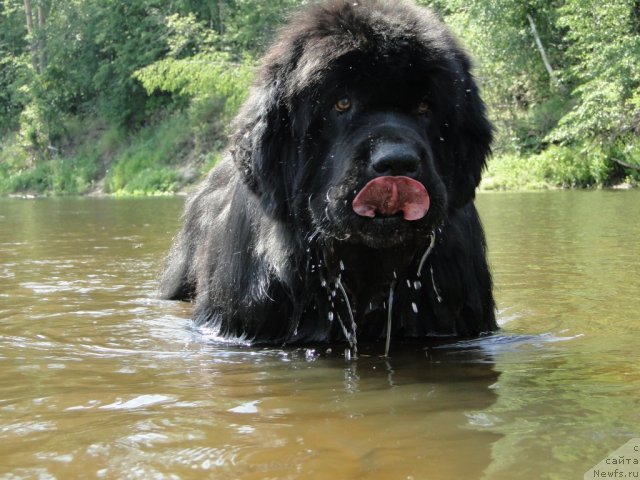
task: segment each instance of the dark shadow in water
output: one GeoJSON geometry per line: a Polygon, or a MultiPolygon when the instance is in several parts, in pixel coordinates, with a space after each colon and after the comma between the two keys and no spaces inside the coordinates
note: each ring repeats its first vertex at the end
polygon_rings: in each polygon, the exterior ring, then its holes
{"type": "MultiPolygon", "coordinates": [[[[302,430],[315,419],[330,430],[334,428],[343,435],[345,444],[372,444],[371,450],[359,457],[362,471],[384,476],[384,470],[390,463],[401,462],[388,478],[483,478],[497,468],[493,463],[495,449],[505,441],[495,410],[504,378],[504,358],[520,358],[528,353],[546,351],[555,343],[569,339],[548,334],[536,335],[518,335],[499,333],[476,339],[464,340],[434,339],[429,342],[406,342],[393,344],[390,357],[383,357],[384,343],[360,344],[358,359],[347,360],[346,344],[306,348],[263,349],[215,344],[200,336],[201,341],[210,345],[212,359],[227,356],[232,364],[227,371],[231,376],[238,368],[248,372],[261,372],[255,376],[250,373],[245,379],[257,395],[249,397],[254,401],[269,397],[294,409],[297,402],[314,405],[311,418],[307,412],[296,417],[302,430]],[[376,440],[363,440],[367,435],[376,440]]],[[[340,457],[342,449],[331,454],[340,457]]]]}

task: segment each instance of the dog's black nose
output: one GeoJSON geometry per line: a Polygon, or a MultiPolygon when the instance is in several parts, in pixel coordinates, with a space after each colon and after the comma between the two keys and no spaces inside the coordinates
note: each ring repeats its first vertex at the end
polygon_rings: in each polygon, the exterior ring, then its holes
{"type": "Polygon", "coordinates": [[[383,144],[374,149],[371,158],[370,167],[374,176],[406,176],[411,177],[417,175],[420,165],[420,158],[417,151],[411,145],[392,143],[394,144],[383,144]]]}

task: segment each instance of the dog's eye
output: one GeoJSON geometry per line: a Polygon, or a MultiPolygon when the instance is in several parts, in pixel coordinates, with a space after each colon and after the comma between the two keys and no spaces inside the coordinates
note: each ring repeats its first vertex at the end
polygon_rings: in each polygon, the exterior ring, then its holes
{"type": "Polygon", "coordinates": [[[344,112],[350,109],[352,105],[351,100],[347,97],[342,97],[335,103],[334,108],[339,112],[344,112]]]}
{"type": "Polygon", "coordinates": [[[425,114],[429,112],[429,106],[427,102],[423,100],[419,103],[418,108],[417,110],[419,114],[425,114]]]}

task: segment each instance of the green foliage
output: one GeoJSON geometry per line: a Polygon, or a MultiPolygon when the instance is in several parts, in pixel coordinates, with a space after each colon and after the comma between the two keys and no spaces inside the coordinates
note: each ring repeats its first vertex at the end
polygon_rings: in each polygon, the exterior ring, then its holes
{"type": "Polygon", "coordinates": [[[529,108],[524,110],[511,121],[510,130],[512,136],[509,140],[510,144],[508,149],[519,154],[533,154],[538,153],[548,146],[544,140],[557,126],[564,113],[569,109],[571,104],[569,100],[561,95],[553,95],[539,103],[533,104],[529,108]]]}
{"type": "Polygon", "coordinates": [[[227,122],[235,113],[244,99],[253,75],[254,61],[246,54],[241,58],[232,56],[229,52],[216,50],[216,45],[219,41],[219,36],[197,21],[193,13],[183,17],[176,15],[167,16],[169,53],[164,58],[142,68],[133,73],[133,78],[138,79],[149,95],[160,92],[171,94],[175,100],[190,104],[194,111],[211,110],[210,105],[217,105],[213,109],[222,122],[227,122]]]}
{"type": "Polygon", "coordinates": [[[177,171],[186,151],[190,140],[189,124],[183,116],[179,115],[169,119],[161,124],[143,129],[136,137],[118,156],[107,172],[105,188],[107,192],[119,194],[128,193],[133,194],[176,191],[185,181],[177,171]]]}
{"type": "Polygon", "coordinates": [[[247,0],[227,0],[223,15],[226,14],[226,22],[219,31],[225,36],[230,48],[235,51],[240,50],[255,54],[262,53],[273,36],[277,27],[286,19],[288,13],[307,3],[307,0],[271,0],[267,1],[247,0]]]}
{"type": "Polygon", "coordinates": [[[161,8],[163,2],[152,0],[140,0],[135,2],[97,2],[93,4],[91,32],[96,51],[97,68],[91,78],[92,88],[96,95],[97,112],[108,120],[129,127],[136,126],[146,118],[148,104],[146,92],[132,76],[136,70],[162,57],[169,50],[166,42],[167,30],[161,8]]]}
{"type": "Polygon", "coordinates": [[[637,0],[617,0],[606,2],[594,2],[587,0],[576,0],[559,7],[560,17],[558,23],[566,30],[567,56],[572,62],[564,73],[574,87],[575,106],[561,119],[559,128],[548,137],[552,140],[567,142],[595,136],[615,139],[632,131],[638,133],[640,127],[640,25],[638,16],[639,6],[637,0]]]}
{"type": "Polygon", "coordinates": [[[17,128],[19,115],[27,100],[20,87],[27,81],[28,70],[27,57],[24,52],[27,46],[23,24],[24,12],[21,2],[2,0],[0,4],[0,135],[17,128]]]}
{"type": "Polygon", "coordinates": [[[451,13],[446,19],[463,39],[477,61],[477,74],[492,118],[497,128],[496,151],[503,153],[531,150],[538,151],[542,148],[541,141],[543,137],[536,136],[541,131],[547,133],[549,122],[546,106],[552,98],[557,104],[558,91],[541,59],[527,15],[532,17],[550,62],[557,68],[562,61],[561,35],[555,23],[557,15],[554,0],[499,0],[467,2],[456,0],[448,3],[451,13]],[[541,110],[543,125],[535,125],[535,110],[541,110]]]}
{"type": "Polygon", "coordinates": [[[36,158],[32,147],[25,148],[25,138],[18,133],[5,135],[0,141],[3,146],[0,150],[0,193],[10,193],[14,192],[48,194],[84,194],[97,188],[97,182],[105,163],[122,144],[122,132],[114,128],[106,128],[98,121],[72,119],[64,123],[62,127],[71,136],[82,139],[81,143],[66,145],[66,150],[48,149],[48,158],[36,158]]]}
{"type": "Polygon", "coordinates": [[[253,74],[253,62],[247,58],[243,63],[236,63],[232,62],[229,55],[223,52],[200,53],[184,59],[176,59],[171,57],[163,59],[135,72],[134,76],[141,82],[149,94],[159,91],[171,93],[181,97],[188,97],[196,103],[220,103],[219,112],[225,120],[229,119],[237,110],[244,99],[253,74]]]}
{"type": "Polygon", "coordinates": [[[277,27],[283,23],[290,11],[308,3],[308,0],[210,0],[205,2],[198,0],[177,0],[172,3],[173,12],[184,18],[192,16],[212,33],[216,35],[215,44],[217,50],[226,51],[235,55],[239,52],[248,52],[253,56],[262,52],[272,37],[277,27]]]}
{"type": "Polygon", "coordinates": [[[0,133],[15,129],[19,123],[18,118],[26,102],[26,99],[23,91],[20,87],[25,82],[21,79],[26,75],[27,70],[25,65],[18,58],[7,56],[0,59],[0,133]]]}
{"type": "Polygon", "coordinates": [[[584,145],[579,148],[554,145],[532,158],[533,163],[538,170],[540,177],[546,180],[550,185],[561,187],[586,187],[603,186],[609,176],[609,169],[613,166],[606,161],[605,151],[584,145]]]}
{"type": "Polygon", "coordinates": [[[624,179],[617,164],[610,159],[615,155],[624,156],[614,147],[587,143],[585,144],[569,146],[553,145],[538,154],[524,156],[516,154],[505,154],[494,159],[489,165],[481,188],[488,190],[504,189],[557,188],[578,188],[605,187],[624,179]]]}
{"type": "Polygon", "coordinates": [[[634,134],[631,138],[619,140],[617,151],[620,155],[620,159],[626,162],[627,164],[635,166],[635,168],[627,169],[626,172],[625,182],[632,185],[636,186],[640,185],[640,137],[634,134]]]}
{"type": "Polygon", "coordinates": [[[200,176],[205,176],[221,158],[222,153],[219,149],[213,153],[208,153],[203,159],[202,165],[200,169],[200,176]]]}
{"type": "MultiPolygon", "coordinates": [[[[81,192],[103,187],[112,192],[129,193],[172,191],[200,177],[218,159],[225,142],[229,123],[247,93],[257,58],[289,14],[310,0],[173,0],[141,0],[130,2],[106,0],[31,1],[44,14],[28,35],[23,0],[0,0],[0,187],[0,191],[81,192]]],[[[545,187],[606,185],[620,181],[637,182],[639,172],[614,161],[638,166],[640,122],[640,3],[636,0],[613,0],[609,2],[538,0],[416,0],[437,10],[461,37],[477,62],[476,74],[498,133],[486,184],[498,188],[528,186],[545,187]],[[541,46],[552,68],[551,75],[542,60],[541,46]]]]}
{"type": "Polygon", "coordinates": [[[48,194],[58,195],[63,194],[78,194],[85,193],[92,187],[96,171],[96,164],[91,157],[70,157],[65,159],[57,158],[48,161],[38,162],[34,168],[23,168],[16,171],[11,170],[12,165],[7,163],[0,163],[0,193],[11,193],[18,192],[48,194]]]}

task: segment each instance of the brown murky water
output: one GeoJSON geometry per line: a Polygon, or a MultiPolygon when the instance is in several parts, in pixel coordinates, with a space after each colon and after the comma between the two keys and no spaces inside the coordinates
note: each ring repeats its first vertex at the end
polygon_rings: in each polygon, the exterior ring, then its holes
{"type": "Polygon", "coordinates": [[[481,194],[478,202],[488,233],[503,332],[495,337],[442,349],[393,352],[389,361],[373,355],[353,361],[320,352],[239,349],[217,346],[189,329],[190,305],[155,300],[153,296],[159,263],[177,227],[182,198],[0,200],[0,478],[315,479],[446,479],[581,478],[587,470],[640,431],[640,192],[595,192],[481,194]]]}

